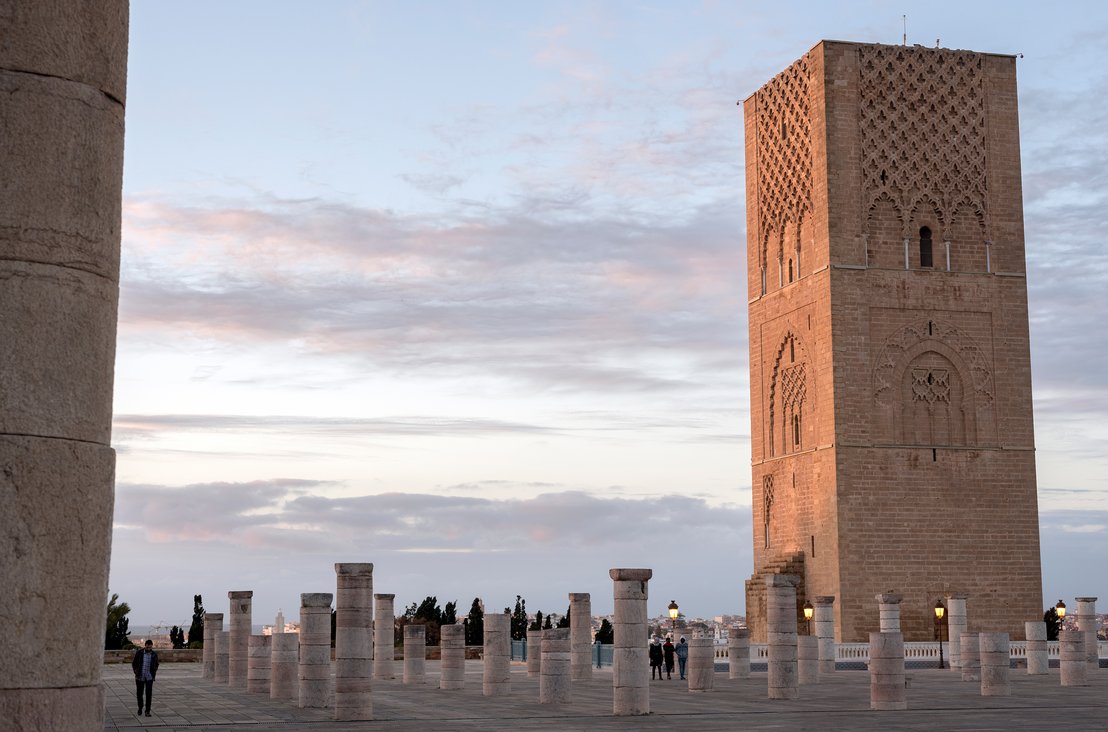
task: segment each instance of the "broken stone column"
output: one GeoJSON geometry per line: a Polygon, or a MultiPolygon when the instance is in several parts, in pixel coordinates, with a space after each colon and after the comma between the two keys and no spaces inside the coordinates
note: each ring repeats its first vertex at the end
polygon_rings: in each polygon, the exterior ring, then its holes
{"type": "Polygon", "coordinates": [[[900,632],[871,632],[869,638],[869,658],[871,709],[880,711],[893,710],[904,710],[908,708],[905,683],[904,642],[900,632]]]}
{"type": "Polygon", "coordinates": [[[768,684],[768,698],[773,699],[793,699],[798,698],[797,636],[796,586],[801,578],[793,575],[774,574],[766,577],[767,596],[768,684]]]}
{"type": "Polygon", "coordinates": [[[101,730],[105,716],[101,682],[115,481],[115,451],[110,447],[118,290],[121,194],[129,7],[126,0],[85,3],[7,1],[0,4],[0,260],[0,558],[0,623],[6,636],[0,660],[0,724],[7,729],[101,730]]]}
{"type": "Polygon", "coordinates": [[[541,643],[543,630],[527,630],[527,659],[526,664],[528,677],[540,677],[541,673],[541,643]]]}
{"type": "Polygon", "coordinates": [[[403,651],[404,655],[403,668],[403,684],[422,684],[425,680],[425,663],[426,651],[425,624],[406,624],[403,629],[403,651]]]}
{"type": "Polygon", "coordinates": [[[465,674],[465,643],[464,626],[458,623],[441,626],[440,631],[441,665],[440,683],[439,688],[445,690],[459,690],[464,688],[465,674]]]}
{"type": "Polygon", "coordinates": [[[981,677],[980,670],[980,655],[978,633],[962,633],[960,637],[961,667],[961,677],[963,681],[980,681],[981,677]]]}
{"type": "Polygon", "coordinates": [[[1060,680],[1062,686],[1086,686],[1088,682],[1088,667],[1085,650],[1085,635],[1083,631],[1077,630],[1062,630],[1059,634],[1060,666],[1060,680]]]}
{"type": "Polygon", "coordinates": [[[1089,674],[1095,674],[1099,669],[1099,654],[1097,634],[1097,621],[1095,605],[1097,597],[1077,597],[1076,620],[1078,629],[1085,634],[1085,644],[1086,658],[1089,674]]]}
{"type": "Polygon", "coordinates": [[[550,629],[542,631],[541,650],[541,670],[539,690],[539,704],[560,704],[569,703],[571,696],[571,683],[573,663],[576,659],[573,653],[572,629],[573,617],[571,609],[571,627],[550,629]]]}
{"type": "Polygon", "coordinates": [[[249,636],[248,643],[247,692],[270,694],[271,678],[271,659],[272,653],[271,642],[272,636],[253,634],[249,636]]]}
{"type": "Polygon", "coordinates": [[[729,670],[729,679],[749,678],[750,666],[749,632],[747,628],[732,627],[729,631],[728,644],[729,670]]]}
{"type": "Polygon", "coordinates": [[[215,653],[214,682],[222,684],[227,684],[229,679],[229,655],[230,631],[218,631],[215,637],[215,653]]]}
{"type": "Polygon", "coordinates": [[[252,632],[252,591],[229,591],[228,595],[230,608],[230,633],[228,661],[228,682],[231,686],[245,689],[247,685],[249,639],[252,632]]]}
{"type": "Polygon", "coordinates": [[[1025,653],[1027,661],[1027,671],[1029,675],[1041,675],[1049,673],[1049,662],[1046,623],[1042,621],[1027,621],[1025,625],[1026,648],[1025,653]]]}
{"type": "Polygon", "coordinates": [[[270,699],[291,700],[297,700],[299,695],[298,680],[299,658],[299,633],[283,633],[272,636],[271,645],[270,686],[270,699]]]}
{"type": "Polygon", "coordinates": [[[946,613],[949,642],[950,668],[955,669],[960,667],[960,639],[962,633],[968,632],[968,623],[966,602],[969,596],[963,593],[947,594],[947,609],[946,613]]]}
{"type": "Polygon", "coordinates": [[[643,568],[614,568],[608,573],[613,581],[614,597],[613,629],[614,633],[613,660],[613,714],[620,717],[650,714],[649,684],[648,639],[649,633],[647,609],[648,583],[652,576],[652,570],[643,568]]]}
{"type": "Polygon", "coordinates": [[[689,692],[698,692],[711,691],[714,687],[714,639],[710,637],[694,637],[687,639],[688,647],[688,658],[686,672],[689,692]]]}
{"type": "Polygon", "coordinates": [[[572,660],[572,680],[592,680],[592,670],[591,597],[590,593],[569,593],[570,609],[570,637],[572,660]]]}
{"type": "Polygon", "coordinates": [[[331,664],[330,627],[331,605],[333,597],[331,593],[301,593],[298,681],[298,707],[303,708],[322,708],[327,706],[331,693],[331,664]]]}
{"type": "Polygon", "coordinates": [[[335,672],[334,703],[335,719],[339,721],[373,720],[372,685],[371,677],[374,660],[373,637],[373,563],[335,563],[336,576],[335,617],[335,672]]]}
{"type": "Polygon", "coordinates": [[[875,596],[879,604],[879,626],[880,632],[887,633],[900,633],[900,604],[902,600],[902,595],[891,592],[879,594],[875,596]]]}
{"type": "Polygon", "coordinates": [[[1009,674],[1010,660],[1010,641],[1007,633],[989,632],[990,633],[979,633],[981,696],[1007,696],[1011,695],[1009,674]]]}
{"type": "Polygon", "coordinates": [[[819,639],[814,636],[801,635],[797,637],[798,681],[800,685],[816,684],[819,680],[819,639]]]}
{"type": "Polygon", "coordinates": [[[204,633],[202,655],[202,661],[203,667],[202,678],[215,680],[215,672],[216,634],[222,631],[223,613],[204,613],[204,633]]]}
{"type": "Polygon", "coordinates": [[[374,636],[373,677],[377,679],[394,679],[395,634],[394,594],[374,594],[374,636]]]}
{"type": "Polygon", "coordinates": [[[484,616],[483,677],[483,695],[488,696],[498,696],[510,693],[510,654],[511,650],[510,627],[510,615],[506,613],[491,613],[484,616]]]}
{"type": "Polygon", "coordinates": [[[819,673],[823,674],[835,672],[837,651],[835,640],[833,596],[817,596],[814,601],[814,624],[815,634],[818,640],[818,661],[819,673]]]}

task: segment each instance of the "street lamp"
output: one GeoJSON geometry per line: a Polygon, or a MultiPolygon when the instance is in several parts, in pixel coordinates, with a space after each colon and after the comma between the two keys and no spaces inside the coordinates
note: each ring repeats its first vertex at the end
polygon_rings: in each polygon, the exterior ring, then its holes
{"type": "Polygon", "coordinates": [[[677,603],[672,599],[668,607],[669,616],[671,617],[672,631],[673,635],[676,636],[676,622],[679,612],[677,603]]]}
{"type": "Polygon", "coordinates": [[[814,608],[810,601],[806,601],[803,607],[803,614],[807,624],[807,634],[811,636],[811,621],[814,615],[814,608]]]}
{"type": "Polygon", "coordinates": [[[934,613],[936,618],[937,628],[937,632],[939,643],[939,669],[944,668],[942,628],[943,620],[946,610],[941,598],[936,603],[934,607],[934,613]]]}
{"type": "Polygon", "coordinates": [[[1065,603],[1061,600],[1059,600],[1054,609],[1056,614],[1060,619],[1064,620],[1066,612],[1066,607],[1065,603]]]}

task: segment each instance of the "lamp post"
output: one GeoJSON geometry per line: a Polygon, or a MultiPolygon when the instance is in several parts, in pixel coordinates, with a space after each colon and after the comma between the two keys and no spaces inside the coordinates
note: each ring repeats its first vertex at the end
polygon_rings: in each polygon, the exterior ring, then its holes
{"type": "Polygon", "coordinates": [[[934,607],[934,611],[937,627],[937,632],[939,643],[939,668],[944,669],[943,647],[942,630],[942,625],[946,612],[945,606],[940,598],[936,603],[934,607]]]}
{"type": "Polygon", "coordinates": [[[678,606],[674,600],[672,600],[668,607],[669,615],[671,619],[672,631],[673,636],[676,637],[676,620],[679,613],[678,606]]]}
{"type": "Polygon", "coordinates": [[[1063,629],[1066,612],[1066,604],[1060,599],[1054,608],[1054,612],[1058,620],[1057,628],[1059,632],[1063,629]]]}
{"type": "Polygon", "coordinates": [[[814,615],[814,607],[810,601],[806,601],[803,607],[803,614],[807,624],[807,634],[811,636],[811,622],[814,615]]]}

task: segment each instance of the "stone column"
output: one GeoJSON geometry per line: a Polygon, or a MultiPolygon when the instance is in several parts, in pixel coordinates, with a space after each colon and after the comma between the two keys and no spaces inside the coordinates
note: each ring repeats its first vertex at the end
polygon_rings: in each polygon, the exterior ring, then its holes
{"type": "Polygon", "coordinates": [[[837,647],[835,641],[833,596],[817,596],[814,601],[814,622],[815,634],[818,639],[818,659],[819,673],[823,674],[835,672],[836,668],[837,647]]]}
{"type": "Polygon", "coordinates": [[[729,631],[728,646],[729,668],[729,679],[749,678],[750,666],[749,632],[747,628],[732,627],[729,631]]]}
{"type": "Polygon", "coordinates": [[[215,680],[215,672],[216,634],[222,631],[223,613],[204,613],[204,646],[202,650],[203,678],[215,680]]]}
{"type": "Polygon", "coordinates": [[[394,594],[374,594],[374,634],[373,677],[380,680],[394,678],[395,636],[394,594]]]}
{"type": "Polygon", "coordinates": [[[570,637],[572,661],[572,677],[573,681],[586,680],[591,680],[593,673],[592,669],[591,598],[590,593],[569,593],[570,609],[570,637]]]}
{"type": "Polygon", "coordinates": [[[1008,633],[989,632],[979,634],[981,692],[981,696],[1009,696],[1011,692],[1009,676],[1010,656],[1010,645],[1008,633]]]}
{"type": "Polygon", "coordinates": [[[1060,657],[1060,680],[1062,686],[1086,686],[1088,682],[1088,667],[1085,650],[1085,635],[1083,631],[1077,630],[1062,630],[1059,635],[1060,657]]]}
{"type": "Polygon", "coordinates": [[[900,633],[900,604],[902,600],[902,595],[892,592],[877,594],[875,597],[879,604],[879,624],[880,632],[885,633],[900,633]]]}
{"type": "Polygon", "coordinates": [[[869,638],[869,658],[871,710],[904,710],[908,708],[905,685],[905,672],[903,636],[898,632],[871,632],[869,638]]]}
{"type": "Polygon", "coordinates": [[[230,631],[218,631],[215,636],[215,652],[214,681],[218,683],[225,684],[229,683],[229,655],[230,631]]]}
{"type": "Polygon", "coordinates": [[[652,576],[652,570],[643,568],[614,568],[608,573],[613,581],[614,599],[613,627],[614,633],[613,660],[613,714],[619,716],[645,715],[650,713],[648,643],[649,630],[647,609],[648,583],[652,576]]]}
{"type": "Polygon", "coordinates": [[[0,180],[0,522],[0,624],[6,636],[0,662],[0,725],[8,729],[102,729],[105,698],[100,684],[113,516],[115,451],[110,446],[118,290],[121,187],[128,32],[127,0],[83,4],[9,1],[0,3],[0,180]]]}
{"type": "Polygon", "coordinates": [[[297,700],[299,695],[298,682],[299,656],[299,633],[283,633],[272,636],[271,647],[270,686],[269,690],[271,699],[292,700],[297,700]]]}
{"type": "Polygon", "coordinates": [[[961,669],[961,676],[963,681],[980,681],[981,677],[980,668],[980,655],[978,633],[964,633],[960,635],[961,669]]]}
{"type": "Polygon", "coordinates": [[[230,631],[228,670],[228,682],[231,686],[245,689],[247,685],[249,638],[252,632],[252,591],[229,591],[228,595],[230,608],[230,631]]]}
{"type": "Polygon", "coordinates": [[[483,695],[488,696],[498,696],[510,693],[510,656],[511,650],[510,627],[510,615],[506,613],[491,613],[484,616],[483,677],[483,695]]]}
{"type": "Polygon", "coordinates": [[[698,692],[711,691],[714,687],[714,639],[710,637],[693,637],[687,639],[688,647],[687,676],[688,688],[689,692],[698,692]]]}
{"type": "Polygon", "coordinates": [[[1027,671],[1029,675],[1041,675],[1049,673],[1049,664],[1046,623],[1042,621],[1027,621],[1025,625],[1027,671]]]}
{"type": "Polygon", "coordinates": [[[425,679],[425,665],[426,649],[425,624],[406,624],[403,629],[403,651],[404,655],[403,668],[403,684],[423,684],[425,679]]]}
{"type": "Polygon", "coordinates": [[[798,681],[800,685],[816,684],[819,680],[819,640],[816,636],[800,635],[797,639],[798,681]]]}
{"type": "Polygon", "coordinates": [[[543,634],[543,630],[527,630],[527,660],[526,664],[528,677],[540,677],[541,673],[541,662],[542,658],[541,649],[541,643],[543,634]]]}
{"type": "Polygon", "coordinates": [[[960,668],[960,638],[962,633],[968,632],[968,626],[966,602],[968,595],[963,593],[947,594],[947,609],[946,613],[950,662],[950,669],[960,668]]]}
{"type": "Polygon", "coordinates": [[[1097,635],[1097,622],[1095,604],[1098,597],[1077,597],[1076,620],[1078,629],[1085,634],[1085,650],[1089,673],[1094,673],[1099,670],[1099,653],[1097,635]]]}
{"type": "Polygon", "coordinates": [[[253,634],[249,636],[248,643],[247,691],[253,693],[270,693],[271,679],[271,659],[272,651],[271,642],[272,636],[253,634]]]}
{"type": "Polygon", "coordinates": [[[793,575],[774,574],[766,577],[767,596],[768,684],[768,698],[773,699],[794,699],[798,697],[797,638],[796,586],[801,578],[793,575]]]}
{"type": "MultiPolygon", "coordinates": [[[[440,626],[441,666],[440,689],[447,690],[460,690],[464,688],[465,674],[465,645],[464,626],[459,623],[440,626]]],[[[529,654],[531,649],[529,644],[529,654]]]]}
{"type": "Polygon", "coordinates": [[[301,597],[299,662],[298,671],[298,707],[303,708],[322,708],[327,706],[331,692],[331,666],[330,625],[331,605],[333,597],[331,593],[302,593],[301,597]]]}
{"type": "MultiPolygon", "coordinates": [[[[571,628],[550,629],[542,631],[541,650],[541,670],[539,690],[539,704],[562,704],[570,702],[573,663],[577,661],[572,638],[573,634],[572,630],[575,619],[571,610],[571,628]]],[[[586,604],[589,596],[585,593],[586,604]]]]}
{"type": "Polygon", "coordinates": [[[336,721],[373,720],[371,671],[374,659],[373,639],[373,563],[336,563],[334,567],[336,572],[335,621],[336,626],[334,667],[335,673],[334,708],[336,721]]]}

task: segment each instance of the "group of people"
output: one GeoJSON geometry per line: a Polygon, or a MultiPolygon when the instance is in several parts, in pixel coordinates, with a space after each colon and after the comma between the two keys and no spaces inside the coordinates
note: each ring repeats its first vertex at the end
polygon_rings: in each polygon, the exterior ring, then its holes
{"type": "Polygon", "coordinates": [[[679,678],[683,681],[686,677],[686,666],[688,655],[688,646],[685,638],[681,637],[676,645],[672,642],[672,638],[667,636],[664,641],[658,636],[654,636],[649,647],[649,658],[651,669],[651,679],[662,680],[663,664],[665,669],[666,679],[671,679],[675,664],[675,659],[679,667],[679,678]]]}

